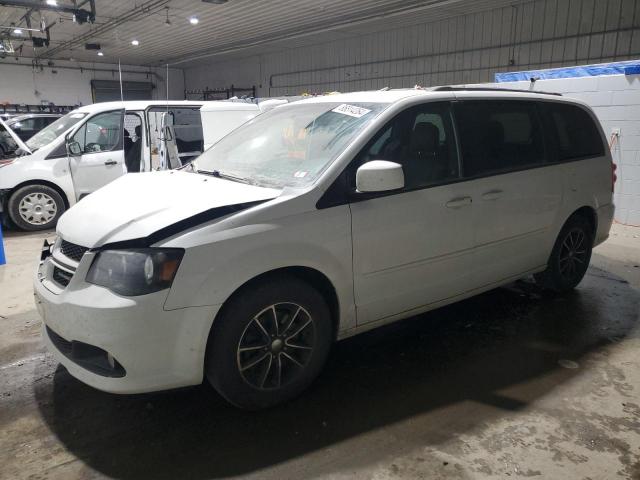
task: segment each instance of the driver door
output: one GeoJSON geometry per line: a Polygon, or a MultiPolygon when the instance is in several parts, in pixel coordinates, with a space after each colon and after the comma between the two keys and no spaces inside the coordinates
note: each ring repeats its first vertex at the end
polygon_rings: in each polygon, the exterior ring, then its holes
{"type": "Polygon", "coordinates": [[[96,190],[126,173],[126,168],[124,160],[123,135],[123,128],[124,110],[116,110],[97,114],[89,119],[67,142],[74,147],[69,149],[70,152],[74,151],[79,154],[69,154],[70,166],[77,200],[96,190]]]}

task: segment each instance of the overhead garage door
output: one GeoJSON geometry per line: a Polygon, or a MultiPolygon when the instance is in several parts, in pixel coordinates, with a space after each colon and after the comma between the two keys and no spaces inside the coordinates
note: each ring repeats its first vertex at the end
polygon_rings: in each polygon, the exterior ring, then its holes
{"type": "MultiPolygon", "coordinates": [[[[110,101],[116,101],[121,99],[120,90],[120,85],[119,81],[91,80],[92,95],[94,103],[110,101]]],[[[152,90],[153,86],[151,82],[123,82],[123,94],[124,100],[152,100],[152,90]]]]}

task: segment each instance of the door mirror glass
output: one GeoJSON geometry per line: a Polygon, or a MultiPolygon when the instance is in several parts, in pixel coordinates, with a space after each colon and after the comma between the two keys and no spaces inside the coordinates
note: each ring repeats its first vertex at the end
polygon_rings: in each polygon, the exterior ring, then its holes
{"type": "Polygon", "coordinates": [[[357,169],[356,176],[356,187],[358,192],[382,192],[396,190],[404,188],[405,183],[403,169],[401,165],[397,163],[383,160],[374,160],[366,163],[357,169]]]}
{"type": "Polygon", "coordinates": [[[70,155],[74,156],[78,156],[82,155],[82,148],[78,141],[70,140],[67,143],[67,150],[70,155]]]}

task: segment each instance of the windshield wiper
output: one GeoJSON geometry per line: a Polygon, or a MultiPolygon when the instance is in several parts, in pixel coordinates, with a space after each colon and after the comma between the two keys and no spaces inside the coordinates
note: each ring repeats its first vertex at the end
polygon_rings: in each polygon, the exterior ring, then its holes
{"type": "Polygon", "coordinates": [[[218,170],[209,171],[201,170],[197,170],[197,173],[212,176],[217,178],[221,178],[237,182],[251,185],[253,183],[249,179],[241,177],[234,176],[229,174],[223,173],[218,170]]]}

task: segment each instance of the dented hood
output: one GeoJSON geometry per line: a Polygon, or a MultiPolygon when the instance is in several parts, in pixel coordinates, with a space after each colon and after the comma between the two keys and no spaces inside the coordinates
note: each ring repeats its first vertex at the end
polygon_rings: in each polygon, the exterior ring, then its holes
{"type": "Polygon", "coordinates": [[[108,243],[157,237],[160,232],[175,232],[229,214],[225,208],[273,199],[280,194],[280,190],[259,187],[192,173],[175,171],[127,174],[84,198],[63,215],[58,222],[57,232],[65,241],[94,249],[108,243]]]}

